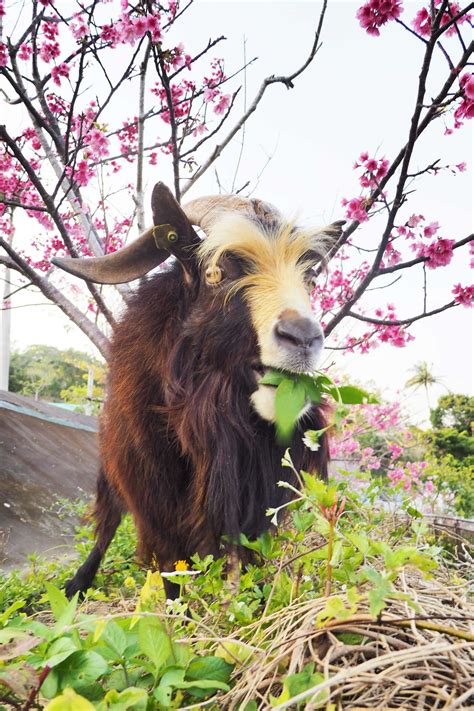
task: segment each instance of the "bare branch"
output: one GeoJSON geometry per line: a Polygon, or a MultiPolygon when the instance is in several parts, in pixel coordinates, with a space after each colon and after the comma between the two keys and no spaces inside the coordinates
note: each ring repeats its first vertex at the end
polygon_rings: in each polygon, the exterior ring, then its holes
{"type": "Polygon", "coordinates": [[[287,76],[277,76],[273,75],[266,78],[262,83],[253,101],[249,107],[220,144],[216,146],[210,156],[188,181],[181,191],[181,195],[185,194],[209,168],[221,154],[233,138],[256,110],[264,95],[268,87],[276,83],[282,83],[288,88],[293,88],[293,82],[309,65],[313,60],[319,48],[319,41],[327,5],[327,0],[324,0],[314,41],[310,52],[306,60],[301,67],[291,74],[287,76]]]}
{"type": "Polygon", "coordinates": [[[459,306],[459,302],[452,301],[436,309],[416,315],[415,316],[403,319],[387,320],[374,318],[361,315],[349,310],[347,315],[357,320],[372,324],[375,324],[385,326],[397,326],[410,325],[419,320],[442,312],[454,307],[459,306]]]}
{"type": "Polygon", "coordinates": [[[145,229],[145,211],[144,206],[143,183],[144,142],[145,123],[144,119],[145,111],[145,98],[146,76],[152,46],[151,39],[149,39],[140,68],[139,103],[138,116],[138,145],[137,150],[138,154],[137,165],[136,192],[135,198],[138,230],[141,234],[145,229]]]}
{"type": "MultiPolygon", "coordinates": [[[[0,245],[7,253],[12,263],[8,265],[20,272],[30,280],[33,284],[39,288],[46,298],[47,298],[59,307],[71,321],[75,323],[96,346],[106,360],[107,359],[109,342],[102,332],[58,289],[47,279],[38,273],[0,236],[0,245]]],[[[4,264],[6,257],[0,256],[0,259],[4,264]]]]}

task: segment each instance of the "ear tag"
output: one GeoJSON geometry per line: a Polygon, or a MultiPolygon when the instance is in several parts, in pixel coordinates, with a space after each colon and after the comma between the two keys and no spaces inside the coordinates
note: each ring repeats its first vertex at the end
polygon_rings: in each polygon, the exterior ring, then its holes
{"type": "Polygon", "coordinates": [[[223,275],[221,268],[216,265],[215,266],[207,268],[205,274],[206,282],[210,285],[216,285],[221,282],[223,275]]]}
{"type": "Polygon", "coordinates": [[[178,239],[178,233],[172,225],[168,224],[164,224],[160,225],[153,226],[152,232],[155,243],[158,249],[168,248],[169,245],[173,245],[177,243],[178,239]]]}

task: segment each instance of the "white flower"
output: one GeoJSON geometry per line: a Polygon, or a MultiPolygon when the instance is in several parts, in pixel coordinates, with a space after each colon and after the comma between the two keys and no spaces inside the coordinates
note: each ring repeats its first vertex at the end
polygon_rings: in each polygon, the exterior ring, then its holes
{"type": "Polygon", "coordinates": [[[197,570],[187,570],[183,571],[179,570],[180,571],[162,572],[161,571],[161,576],[165,578],[172,578],[182,576],[199,575],[203,571],[197,570]]]}
{"type": "Polygon", "coordinates": [[[320,443],[312,436],[311,431],[308,431],[303,438],[303,442],[310,450],[314,451],[318,451],[320,448],[320,443]]]}

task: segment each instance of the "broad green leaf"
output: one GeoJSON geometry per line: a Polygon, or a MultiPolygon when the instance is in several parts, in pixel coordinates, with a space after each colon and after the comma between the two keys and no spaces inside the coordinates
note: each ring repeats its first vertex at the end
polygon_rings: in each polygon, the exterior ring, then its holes
{"type": "Polygon", "coordinates": [[[230,689],[229,685],[223,682],[217,680],[209,679],[199,679],[194,681],[184,681],[180,682],[177,688],[184,689],[194,689],[194,688],[206,690],[223,690],[227,691],[230,689]]]}
{"type": "Polygon", "coordinates": [[[413,506],[407,506],[406,511],[408,515],[414,518],[423,518],[423,514],[416,508],[413,506]]]}
{"type": "Polygon", "coordinates": [[[163,625],[159,619],[155,617],[146,617],[141,619],[138,624],[138,638],[140,651],[148,657],[152,662],[157,672],[163,667],[172,654],[172,650],[169,637],[165,630],[163,625]]]}
{"type": "Polygon", "coordinates": [[[106,673],[108,666],[106,662],[101,655],[93,651],[87,651],[79,650],[72,654],[60,664],[56,668],[60,676],[61,686],[81,686],[96,680],[101,676],[106,673]]]}
{"type": "Polygon", "coordinates": [[[108,691],[103,700],[98,707],[99,711],[128,711],[131,707],[137,711],[145,711],[147,705],[148,695],[145,690],[137,687],[130,687],[120,692],[113,689],[108,691]]]}
{"type": "Polygon", "coordinates": [[[123,629],[115,622],[111,619],[107,624],[102,636],[102,641],[106,643],[116,654],[118,658],[121,658],[128,644],[126,635],[123,629]]]}
{"type": "Polygon", "coordinates": [[[50,603],[51,609],[57,622],[68,606],[69,602],[64,592],[60,590],[49,582],[45,582],[46,593],[46,597],[50,603]]]}
{"type": "Polygon", "coordinates": [[[319,404],[321,401],[321,385],[317,378],[304,374],[298,376],[298,381],[303,384],[305,390],[306,398],[315,404],[319,404]]]}
{"type": "Polygon", "coordinates": [[[372,395],[363,389],[352,385],[341,385],[343,386],[336,387],[336,386],[328,388],[328,392],[335,400],[344,404],[352,405],[359,404],[368,404],[366,403],[374,404],[379,401],[372,395]]]}
{"type": "Polygon", "coordinates": [[[78,695],[72,688],[65,688],[62,695],[55,698],[46,706],[45,711],[95,711],[94,707],[91,702],[82,696],[78,695]]]}
{"type": "Polygon", "coordinates": [[[303,410],[305,403],[305,390],[303,384],[285,378],[278,386],[275,395],[275,413],[276,419],[277,439],[282,443],[288,443],[290,440],[296,425],[299,414],[303,410]]]}
{"type": "Polygon", "coordinates": [[[239,640],[231,639],[232,640],[222,639],[215,653],[217,657],[221,658],[230,664],[234,664],[237,662],[243,665],[247,663],[258,650],[257,648],[239,640]]]}
{"type": "Polygon", "coordinates": [[[345,534],[347,538],[363,555],[367,555],[370,548],[370,542],[367,536],[363,534],[355,532],[345,534]]]}
{"type": "Polygon", "coordinates": [[[330,563],[332,567],[336,567],[339,564],[343,547],[343,543],[340,539],[334,543],[334,544],[330,563]]]}
{"type": "Polygon", "coordinates": [[[318,503],[322,503],[323,497],[327,492],[328,488],[326,483],[322,480],[306,472],[301,472],[304,481],[305,487],[309,495],[315,498],[318,503]]]}
{"type": "MultiPolygon", "coordinates": [[[[283,690],[279,697],[270,696],[270,699],[272,707],[277,706],[282,703],[290,701],[295,696],[303,692],[324,681],[324,675],[318,672],[313,673],[314,663],[310,663],[305,666],[302,671],[288,676],[283,683],[283,690]]],[[[323,695],[319,694],[316,698],[312,699],[313,702],[318,702],[324,699],[328,692],[323,692],[323,695]]]]}
{"type": "Polygon", "coordinates": [[[59,617],[53,629],[55,634],[62,632],[65,628],[73,622],[76,613],[79,597],[79,593],[78,591],[63,610],[59,617]]]}
{"type": "Polygon", "coordinates": [[[227,663],[224,659],[214,656],[207,656],[203,657],[195,657],[189,664],[186,673],[186,680],[191,680],[208,679],[220,681],[226,683],[229,679],[235,665],[227,663]]]}
{"type": "Polygon", "coordinates": [[[77,647],[73,640],[69,637],[61,637],[51,644],[47,652],[45,659],[45,661],[51,668],[56,666],[72,655],[73,653],[77,651],[77,647]]]}

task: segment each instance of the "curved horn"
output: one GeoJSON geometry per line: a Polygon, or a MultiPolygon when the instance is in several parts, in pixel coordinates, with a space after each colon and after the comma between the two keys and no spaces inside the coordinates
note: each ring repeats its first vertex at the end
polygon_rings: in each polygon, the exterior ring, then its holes
{"type": "Polygon", "coordinates": [[[230,195],[226,196],[211,196],[194,199],[182,207],[187,217],[192,224],[201,227],[205,232],[209,230],[223,212],[236,212],[247,215],[250,219],[257,219],[264,223],[270,221],[282,221],[281,213],[272,205],[263,201],[256,199],[247,199],[237,196],[230,195]]]}
{"type": "Polygon", "coordinates": [[[154,238],[153,228],[150,228],[129,245],[113,253],[99,257],[85,258],[56,258],[52,260],[55,265],[74,275],[93,282],[103,284],[117,284],[131,281],[142,276],[166,260],[171,255],[168,251],[158,248],[154,238]]]}

